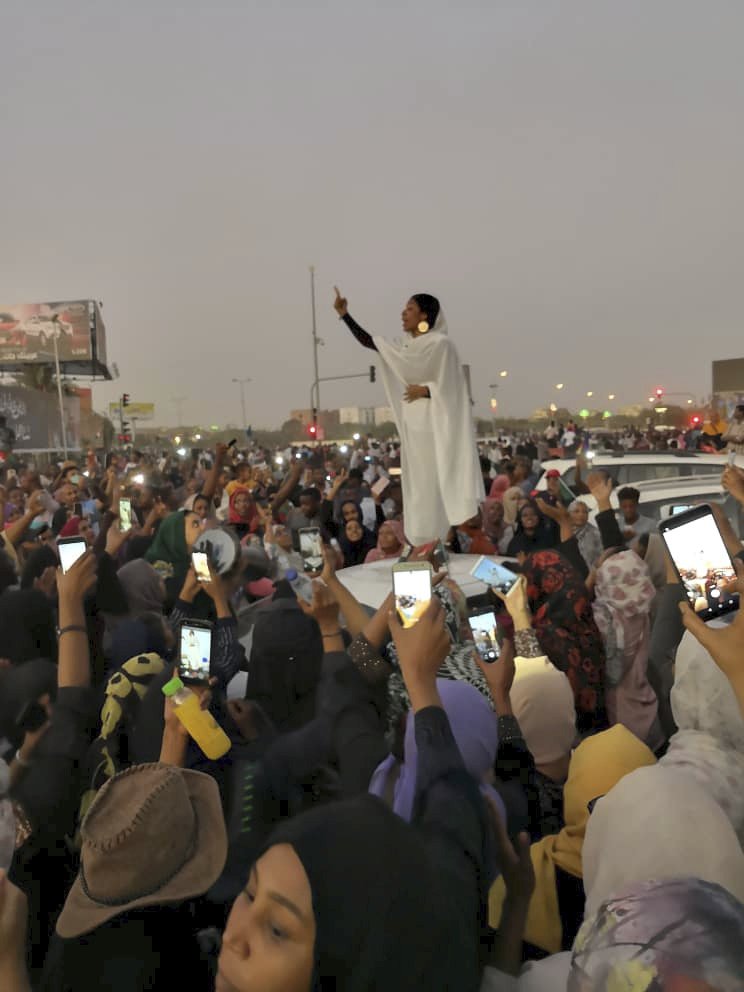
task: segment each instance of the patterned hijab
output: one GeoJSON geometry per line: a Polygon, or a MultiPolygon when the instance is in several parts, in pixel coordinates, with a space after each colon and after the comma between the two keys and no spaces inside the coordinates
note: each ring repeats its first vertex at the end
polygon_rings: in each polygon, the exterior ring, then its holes
{"type": "Polygon", "coordinates": [[[694,992],[735,992],[744,988],[742,976],[742,948],[744,944],[744,906],[722,887],[698,879],[685,877],[664,881],[651,881],[624,889],[602,905],[595,916],[585,921],[574,944],[567,992],[651,992],[694,992]]]}
{"type": "Polygon", "coordinates": [[[533,617],[533,625],[541,648],[553,664],[567,675],[573,691],[577,714],[577,726],[580,731],[607,727],[604,680],[605,674],[605,651],[601,635],[594,618],[585,585],[579,575],[566,559],[557,551],[547,550],[534,553],[528,558],[523,570],[528,584],[528,598],[533,617]]]}

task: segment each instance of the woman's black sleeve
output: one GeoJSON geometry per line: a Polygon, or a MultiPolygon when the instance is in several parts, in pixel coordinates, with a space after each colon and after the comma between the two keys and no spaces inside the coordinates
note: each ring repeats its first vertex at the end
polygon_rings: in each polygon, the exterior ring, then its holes
{"type": "Polygon", "coordinates": [[[594,521],[599,530],[604,550],[608,550],[619,547],[624,547],[626,543],[624,538],[620,530],[614,511],[610,509],[599,512],[594,521]]]}
{"type": "Polygon", "coordinates": [[[577,538],[574,536],[566,541],[561,542],[558,549],[562,555],[566,558],[582,578],[585,581],[589,574],[589,570],[585,561],[580,551],[577,538]]]}
{"type": "Polygon", "coordinates": [[[360,344],[367,349],[378,351],[371,336],[347,313],[342,318],[343,321],[350,330],[360,344]]]}

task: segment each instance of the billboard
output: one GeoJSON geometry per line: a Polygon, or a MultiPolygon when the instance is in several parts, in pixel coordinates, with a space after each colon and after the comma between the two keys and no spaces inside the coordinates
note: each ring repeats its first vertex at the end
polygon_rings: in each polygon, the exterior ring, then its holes
{"type": "MultiPolygon", "coordinates": [[[[29,389],[19,386],[0,386],[0,413],[6,417],[7,425],[15,434],[14,451],[24,451],[62,450],[62,436],[58,398],[57,393],[29,389]]],[[[76,396],[64,395],[63,400],[68,449],[80,449],[80,399],[76,396]]]]}
{"type": "Polygon", "coordinates": [[[110,378],[106,364],[105,330],[97,302],[88,300],[79,300],[11,305],[0,305],[0,370],[17,371],[30,364],[54,364],[57,355],[63,371],[70,375],[99,375],[110,378]]]}
{"type": "Polygon", "coordinates": [[[155,403],[142,403],[130,401],[126,407],[120,408],[119,402],[113,402],[109,404],[109,418],[113,420],[119,418],[121,412],[123,412],[124,420],[150,421],[154,419],[155,411],[155,403]]]}
{"type": "Polygon", "coordinates": [[[744,393],[744,358],[712,361],[712,382],[713,392],[717,394],[724,393],[744,393]]]}

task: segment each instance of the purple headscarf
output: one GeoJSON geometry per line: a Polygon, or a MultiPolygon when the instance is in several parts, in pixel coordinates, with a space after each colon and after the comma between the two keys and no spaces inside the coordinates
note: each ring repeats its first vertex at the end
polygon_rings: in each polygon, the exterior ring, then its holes
{"type": "MultiPolygon", "coordinates": [[[[452,729],[453,734],[467,771],[481,784],[481,791],[495,800],[505,821],[506,815],[502,800],[493,788],[482,783],[483,775],[493,768],[498,746],[498,734],[497,719],[489,704],[480,692],[468,683],[446,679],[437,679],[437,688],[452,729]]],[[[417,776],[417,750],[415,738],[415,720],[407,718],[404,745],[404,760],[399,769],[399,774],[393,789],[393,812],[408,822],[412,820],[417,776]]],[[[368,792],[385,799],[389,776],[393,773],[398,763],[394,755],[389,755],[374,771],[368,792]]]]}

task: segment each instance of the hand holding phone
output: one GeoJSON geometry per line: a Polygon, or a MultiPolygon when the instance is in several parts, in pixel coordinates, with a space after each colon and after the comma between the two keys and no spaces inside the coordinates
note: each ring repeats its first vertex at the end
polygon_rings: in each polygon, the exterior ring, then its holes
{"type": "Polygon", "coordinates": [[[504,566],[490,558],[482,556],[471,571],[471,575],[475,578],[494,589],[502,595],[506,596],[518,580],[519,576],[504,566]]]}
{"type": "Polygon", "coordinates": [[[119,523],[121,534],[127,533],[132,529],[132,512],[131,499],[124,497],[120,497],[119,502],[119,523]]]}
{"type": "Polygon", "coordinates": [[[426,561],[397,563],[393,566],[393,588],[398,616],[403,627],[407,629],[413,626],[419,621],[430,605],[432,597],[432,569],[430,563],[426,561]]]}
{"type": "Polygon", "coordinates": [[[481,660],[487,664],[491,664],[498,660],[501,650],[498,624],[494,610],[486,610],[474,614],[469,617],[469,624],[477,652],[481,660]]]}
{"type": "Polygon", "coordinates": [[[180,660],[179,669],[181,679],[187,684],[205,684],[209,683],[210,671],[212,632],[212,624],[205,621],[195,621],[191,620],[181,625],[180,644],[180,660]]]}
{"type": "Polygon", "coordinates": [[[692,608],[700,619],[707,621],[739,608],[739,595],[737,589],[737,574],[711,507],[704,504],[669,518],[661,524],[659,529],[680,580],[684,587],[692,608]]]}
{"type": "Polygon", "coordinates": [[[208,556],[205,552],[195,550],[192,554],[192,562],[197,580],[201,583],[211,583],[211,575],[208,556]]]}
{"type": "Polygon", "coordinates": [[[69,537],[67,538],[59,538],[57,544],[58,552],[63,573],[67,573],[77,560],[85,554],[87,546],[85,540],[79,537],[69,537]]]}

